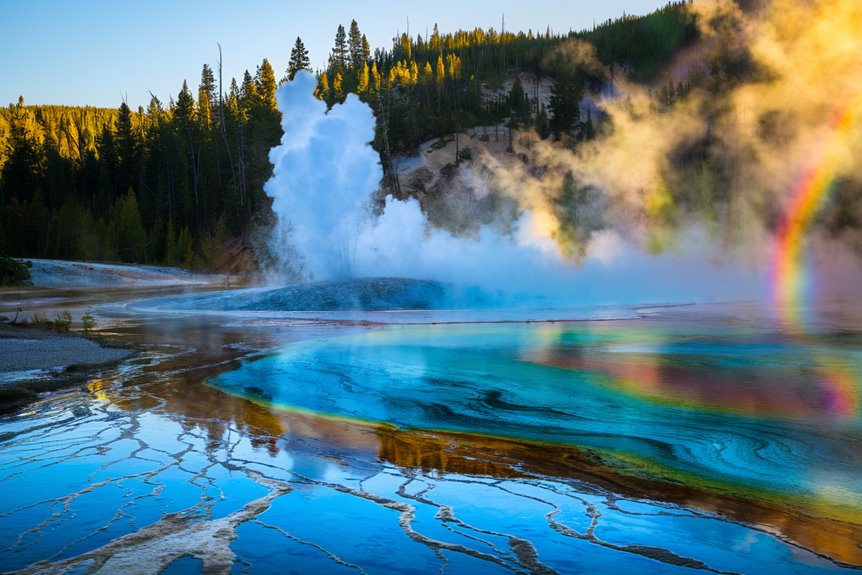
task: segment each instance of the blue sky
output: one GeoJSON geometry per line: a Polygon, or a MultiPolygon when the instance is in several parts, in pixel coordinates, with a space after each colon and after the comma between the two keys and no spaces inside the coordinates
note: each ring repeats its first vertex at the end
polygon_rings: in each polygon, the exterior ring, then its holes
{"type": "Polygon", "coordinates": [[[623,14],[643,14],[665,4],[666,0],[610,0],[603,2],[552,0],[500,0],[488,3],[447,0],[409,2],[318,0],[295,2],[284,0],[197,0],[130,2],[119,0],[8,0],[1,3],[4,23],[0,41],[0,106],[17,100],[22,94],[28,104],[56,104],[116,107],[125,99],[133,108],[148,103],[151,91],[164,102],[178,93],[185,78],[194,91],[199,81],[202,64],[208,63],[215,69],[218,56],[217,42],[222,45],[225,89],[233,76],[240,80],[245,68],[253,72],[265,56],[282,77],[296,36],[301,36],[310,52],[313,67],[321,67],[326,61],[338,24],[348,25],[355,18],[373,47],[390,47],[395,33],[406,31],[409,18],[410,35],[423,34],[437,22],[442,32],[479,26],[499,28],[504,13],[507,30],[577,30],[623,14]]]}

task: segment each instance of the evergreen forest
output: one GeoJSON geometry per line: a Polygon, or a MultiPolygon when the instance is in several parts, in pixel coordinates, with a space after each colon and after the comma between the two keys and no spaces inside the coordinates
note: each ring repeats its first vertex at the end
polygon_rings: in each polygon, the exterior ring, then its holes
{"type": "MultiPolygon", "coordinates": [[[[203,65],[196,85],[178,81],[179,91],[165,102],[153,95],[148,105],[134,110],[122,101],[116,109],[27,105],[24,97],[0,110],[0,256],[166,264],[204,270],[240,271],[256,265],[254,233],[272,218],[263,186],[272,172],[267,153],[282,137],[275,95],[278,85],[311,65],[301,37],[290,48],[289,69],[276,72],[266,58],[239,79],[221,79],[219,59],[215,66],[203,65]]],[[[619,73],[634,81],[652,85],[658,73],[677,52],[697,39],[698,27],[687,2],[675,2],[647,16],[624,16],[582,31],[558,34],[547,31],[512,32],[490,28],[443,33],[435,26],[431,34],[395,38],[392,46],[372,48],[355,20],[337,29],[326,69],[316,70],[317,96],[332,107],[352,93],[370,105],[378,118],[374,148],[379,152],[386,179],[392,174],[393,158],[415,152],[421,142],[479,125],[506,123],[514,129],[535,129],[543,138],[553,138],[572,146],[595,135],[599,118],[581,117],[579,104],[586,91],[607,89],[619,73]],[[603,66],[598,70],[568,59],[556,48],[574,39],[589,44],[603,66]],[[550,87],[551,96],[547,107],[518,80],[525,75],[550,87]]],[[[684,96],[688,86],[670,84],[654,91],[658,106],[684,96]]]]}

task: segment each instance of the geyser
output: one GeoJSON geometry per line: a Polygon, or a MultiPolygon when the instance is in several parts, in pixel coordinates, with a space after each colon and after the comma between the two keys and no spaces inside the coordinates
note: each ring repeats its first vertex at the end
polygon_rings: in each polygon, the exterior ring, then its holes
{"type": "Polygon", "coordinates": [[[373,215],[369,200],[383,178],[378,156],[371,146],[375,119],[370,109],[353,94],[327,112],[325,104],[314,96],[315,79],[305,71],[280,87],[277,96],[284,132],[281,143],[269,153],[275,169],[264,190],[272,197],[277,224],[271,239],[271,250],[277,258],[276,282],[285,284],[283,270],[293,270],[303,280],[326,281],[368,277],[398,277],[437,281],[464,286],[479,286],[494,293],[505,292],[521,304],[533,296],[543,305],[576,305],[756,299],[762,295],[763,275],[757,270],[724,264],[703,232],[695,228],[680,233],[688,239],[680,250],[657,255],[646,253],[612,229],[592,232],[584,261],[576,265],[566,258],[540,215],[524,207],[506,234],[484,225],[472,236],[459,236],[432,226],[416,200],[400,201],[388,196],[381,215],[373,215]]]}
{"type": "Polygon", "coordinates": [[[303,268],[305,276],[319,280],[339,279],[351,276],[352,252],[355,247],[355,239],[369,194],[377,187],[382,175],[377,155],[368,143],[373,139],[375,119],[370,109],[351,94],[344,103],[327,112],[325,103],[313,96],[316,83],[312,73],[300,72],[292,82],[285,83],[277,92],[277,102],[282,115],[283,136],[280,145],[271,150],[269,157],[274,167],[272,177],[265,186],[266,193],[273,198],[273,209],[277,217],[272,250],[282,268],[303,268]],[[296,246],[298,254],[286,250],[288,245],[296,246]]]}

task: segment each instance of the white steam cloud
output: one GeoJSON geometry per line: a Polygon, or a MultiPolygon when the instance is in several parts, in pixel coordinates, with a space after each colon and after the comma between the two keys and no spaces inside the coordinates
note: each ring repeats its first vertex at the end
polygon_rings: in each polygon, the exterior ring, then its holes
{"type": "Polygon", "coordinates": [[[273,198],[273,209],[278,219],[272,252],[281,266],[297,268],[301,265],[308,276],[318,279],[344,278],[351,275],[356,232],[362,225],[361,219],[370,190],[376,189],[382,176],[378,156],[368,143],[373,138],[375,119],[370,109],[351,94],[343,104],[326,113],[326,104],[312,96],[316,81],[310,73],[302,72],[294,80],[281,86],[277,93],[278,106],[282,114],[283,137],[280,145],[270,151],[270,161],[274,165],[273,176],[265,186],[266,193],[273,198]]]}
{"type": "MultiPolygon", "coordinates": [[[[277,96],[284,132],[281,144],[270,152],[274,175],[264,188],[272,200],[277,219],[271,247],[281,269],[299,270],[302,278],[318,281],[354,277],[392,276],[426,279],[502,292],[518,299],[538,297],[546,302],[561,305],[697,301],[757,298],[762,295],[763,273],[722,263],[720,254],[711,254],[706,234],[694,228],[679,232],[687,238],[679,249],[658,255],[646,253],[615,230],[592,231],[585,258],[576,266],[560,250],[559,244],[548,235],[543,213],[525,208],[506,234],[488,225],[466,238],[432,226],[416,200],[400,201],[388,196],[382,215],[373,216],[370,200],[383,176],[378,157],[369,144],[374,135],[374,116],[368,107],[353,96],[326,112],[325,105],[314,97],[315,80],[310,73],[299,73],[293,81],[280,86],[277,96]]],[[[516,186],[507,186],[507,194],[517,194],[516,186]]],[[[488,174],[489,185],[496,175],[488,174]]]]}

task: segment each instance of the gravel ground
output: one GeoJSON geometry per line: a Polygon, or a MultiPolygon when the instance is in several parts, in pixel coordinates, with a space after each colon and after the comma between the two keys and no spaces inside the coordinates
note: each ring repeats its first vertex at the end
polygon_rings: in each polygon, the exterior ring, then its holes
{"type": "Polygon", "coordinates": [[[46,369],[64,369],[70,366],[94,365],[118,361],[130,355],[130,350],[103,347],[95,341],[72,335],[57,334],[52,332],[12,326],[0,325],[0,373],[46,369]]]}
{"type": "Polygon", "coordinates": [[[102,368],[118,362],[131,355],[134,351],[127,349],[107,348],[94,341],[79,336],[55,333],[50,331],[0,324],[0,413],[7,413],[21,408],[38,399],[39,394],[86,384],[92,375],[102,368]]]}

